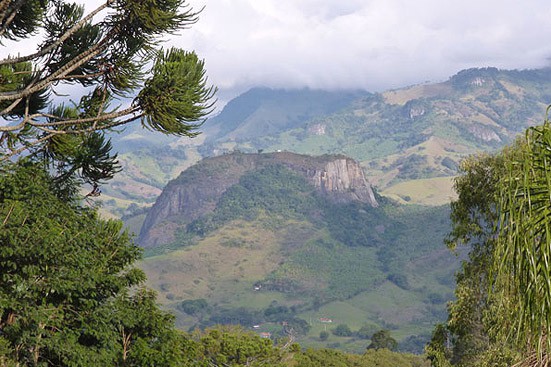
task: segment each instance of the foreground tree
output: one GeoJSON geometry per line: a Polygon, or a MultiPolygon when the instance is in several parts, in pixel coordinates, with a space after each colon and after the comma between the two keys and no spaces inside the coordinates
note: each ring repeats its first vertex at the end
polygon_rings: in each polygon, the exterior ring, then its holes
{"type": "MultiPolygon", "coordinates": [[[[487,316],[490,306],[488,292],[489,271],[495,245],[495,225],[499,216],[497,211],[498,183],[505,171],[505,158],[503,154],[482,154],[464,159],[460,166],[460,175],[456,178],[454,187],[458,195],[458,199],[451,203],[452,230],[447,239],[447,246],[453,250],[460,246],[470,246],[469,259],[462,263],[462,267],[456,276],[456,300],[450,303],[448,309],[449,315],[447,325],[437,325],[434,331],[432,341],[427,347],[427,352],[434,366],[446,366],[451,363],[458,366],[477,366],[487,353],[493,354],[488,358],[497,358],[491,351],[491,343],[487,316]]],[[[512,154],[514,147],[507,150],[512,154]]],[[[516,149],[521,149],[519,141],[516,149]]]]}
{"type": "Polygon", "coordinates": [[[140,257],[140,251],[131,241],[120,222],[101,220],[93,209],[80,207],[74,197],[68,203],[55,195],[55,183],[44,170],[31,163],[21,163],[17,165],[3,164],[0,179],[0,348],[0,361],[12,361],[21,366],[142,366],[146,365],[169,366],[184,366],[186,341],[174,328],[171,316],[159,310],[155,303],[155,295],[149,291],[139,288],[145,278],[143,272],[133,267],[133,263],[140,257]]]}
{"type": "Polygon", "coordinates": [[[204,64],[194,53],[176,49],[162,50],[157,46],[162,37],[175,32],[196,22],[198,16],[181,0],[109,0],[85,15],[83,6],[60,1],[36,0],[5,0],[0,2],[0,42],[34,37],[37,33],[44,38],[36,40],[37,50],[20,56],[21,50],[14,50],[14,55],[0,60],[0,160],[28,150],[59,170],[59,176],[65,180],[76,177],[95,185],[111,177],[117,171],[116,156],[110,153],[110,144],[102,133],[137,120],[145,127],[159,132],[192,137],[212,107],[213,88],[207,86],[204,64]],[[78,86],[64,103],[54,105],[51,98],[73,84],[78,86]],[[85,91],[81,98],[73,93],[85,91]]]}
{"type": "Polygon", "coordinates": [[[294,355],[293,362],[288,364],[289,366],[302,367],[428,367],[429,364],[424,356],[402,353],[393,352],[386,348],[379,349],[368,349],[363,355],[353,354],[349,354],[338,350],[328,349],[322,349],[318,350],[308,349],[300,353],[294,355]]]}
{"type": "Polygon", "coordinates": [[[499,235],[494,256],[493,270],[496,276],[491,279],[492,295],[499,312],[505,315],[507,329],[500,328],[499,334],[519,348],[526,351],[523,366],[547,366],[551,361],[551,179],[551,122],[546,118],[544,125],[528,129],[526,136],[526,147],[519,156],[507,161],[507,175],[500,182],[499,189],[500,193],[499,202],[500,214],[499,227],[499,235]]]}
{"type": "Polygon", "coordinates": [[[454,224],[449,243],[452,247],[461,243],[471,245],[469,261],[465,262],[457,278],[456,299],[450,306],[447,325],[437,327],[427,351],[435,366],[510,366],[517,362],[517,366],[545,366],[549,364],[551,321],[551,268],[549,263],[551,240],[550,228],[551,208],[551,178],[549,169],[551,162],[551,126],[547,118],[543,125],[528,129],[524,139],[520,139],[511,147],[505,149],[498,154],[469,158],[462,164],[463,174],[455,183],[460,198],[452,204],[452,219],[454,224]]]}
{"type": "MultiPolygon", "coordinates": [[[[197,342],[199,354],[195,362],[199,365],[212,366],[244,366],[257,367],[264,366],[283,367],[287,365],[284,361],[286,357],[287,351],[279,347],[274,346],[273,342],[269,339],[265,339],[254,333],[245,330],[238,326],[220,326],[216,329],[208,329],[201,333],[196,332],[193,336],[193,340],[197,342]]],[[[298,345],[290,345],[291,348],[299,349],[298,345]]]]}

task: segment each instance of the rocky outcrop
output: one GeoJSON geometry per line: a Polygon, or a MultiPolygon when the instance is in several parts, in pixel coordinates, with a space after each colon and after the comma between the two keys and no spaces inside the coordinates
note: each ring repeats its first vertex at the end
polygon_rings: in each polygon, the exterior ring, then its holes
{"type": "Polygon", "coordinates": [[[275,164],[280,164],[302,175],[323,195],[335,202],[345,203],[354,201],[366,203],[374,207],[378,206],[374,193],[359,164],[350,158],[343,156],[329,155],[314,157],[285,152],[261,154],[248,154],[236,153],[205,159],[181,173],[179,177],[168,184],[148,213],[141,230],[138,242],[142,247],[153,247],[157,245],[173,242],[178,227],[186,224],[214,210],[218,201],[227,189],[239,182],[240,177],[249,171],[266,167],[275,164]]]}
{"type": "Polygon", "coordinates": [[[500,142],[502,141],[498,134],[489,128],[478,125],[472,125],[468,127],[468,131],[474,136],[479,139],[483,140],[485,142],[500,142]]]}
{"type": "Polygon", "coordinates": [[[308,127],[308,132],[314,135],[316,135],[321,136],[326,134],[326,125],[324,124],[317,123],[308,127]]]}
{"type": "Polygon", "coordinates": [[[322,168],[312,171],[307,171],[306,175],[310,182],[324,194],[334,201],[343,202],[358,201],[368,203],[374,207],[378,206],[374,193],[370,185],[367,181],[359,164],[355,161],[349,158],[337,158],[327,162],[322,168]]]}

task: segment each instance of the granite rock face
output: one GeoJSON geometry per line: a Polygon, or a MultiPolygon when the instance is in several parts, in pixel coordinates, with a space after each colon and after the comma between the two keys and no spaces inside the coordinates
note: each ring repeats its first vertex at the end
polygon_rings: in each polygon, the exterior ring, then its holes
{"type": "Polygon", "coordinates": [[[306,176],[314,186],[331,199],[338,202],[344,202],[357,201],[369,204],[374,207],[378,206],[375,196],[370,184],[367,182],[362,169],[357,162],[349,158],[335,158],[334,160],[330,160],[322,167],[313,171],[307,171],[306,176]]]}
{"type": "Polygon", "coordinates": [[[249,154],[235,153],[205,159],[181,173],[179,177],[169,183],[165,188],[147,215],[141,230],[138,242],[142,247],[152,247],[173,242],[177,228],[213,211],[218,201],[226,190],[239,182],[240,177],[250,171],[267,167],[276,164],[282,165],[305,177],[327,199],[337,203],[362,202],[377,208],[378,204],[375,195],[360,166],[356,161],[341,155],[327,155],[315,157],[287,152],[276,152],[261,154],[249,154]]]}

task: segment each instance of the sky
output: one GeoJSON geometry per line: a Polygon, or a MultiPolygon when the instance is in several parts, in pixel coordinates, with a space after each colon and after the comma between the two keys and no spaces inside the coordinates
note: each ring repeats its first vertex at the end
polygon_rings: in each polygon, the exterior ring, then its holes
{"type": "MultiPolygon", "coordinates": [[[[167,44],[195,51],[205,60],[209,81],[219,88],[218,98],[223,103],[252,87],[261,86],[276,88],[359,89],[376,92],[422,83],[444,81],[457,72],[466,68],[491,66],[506,69],[526,69],[551,66],[551,2],[546,0],[270,0],[187,0],[194,10],[203,9],[196,24],[170,37],[167,44]]],[[[91,10],[103,1],[97,0],[86,0],[87,10],[91,10]]]]}
{"type": "Polygon", "coordinates": [[[171,40],[172,44],[196,51],[205,61],[210,80],[222,90],[241,92],[253,86],[335,89],[359,88],[373,92],[427,82],[439,82],[466,68],[492,66],[505,69],[527,69],[549,66],[551,54],[551,3],[547,0],[345,0],[188,0],[194,9],[203,9],[198,23],[171,40]]]}

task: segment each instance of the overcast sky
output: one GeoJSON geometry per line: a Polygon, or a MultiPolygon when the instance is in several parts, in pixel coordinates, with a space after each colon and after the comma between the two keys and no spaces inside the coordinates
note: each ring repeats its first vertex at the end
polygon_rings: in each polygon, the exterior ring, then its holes
{"type": "MultiPolygon", "coordinates": [[[[360,88],[373,92],[426,82],[443,81],[464,68],[492,66],[509,69],[537,68],[551,65],[551,1],[546,0],[271,0],[187,0],[196,11],[204,7],[198,23],[171,38],[170,43],[189,50],[194,50],[205,60],[210,81],[220,89],[219,97],[222,103],[253,86],[296,88],[306,87],[328,89],[360,88]]],[[[87,10],[94,8],[104,0],[86,0],[87,10]]],[[[26,48],[25,43],[19,43],[17,49],[26,48]]]]}
{"type": "Polygon", "coordinates": [[[197,24],[182,33],[172,42],[182,47],[195,50],[206,62],[210,80],[223,90],[242,91],[252,86],[321,88],[325,89],[356,88],[377,91],[430,81],[441,81],[465,68],[491,66],[512,69],[538,68],[548,65],[551,54],[551,2],[547,0],[279,0],[188,0],[195,9],[205,7],[197,24]]]}

